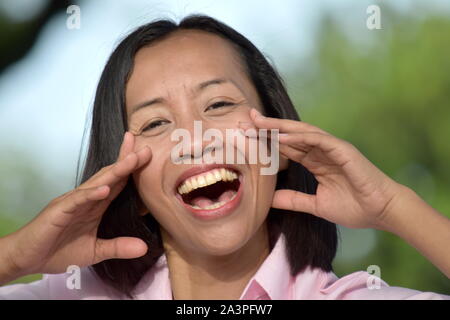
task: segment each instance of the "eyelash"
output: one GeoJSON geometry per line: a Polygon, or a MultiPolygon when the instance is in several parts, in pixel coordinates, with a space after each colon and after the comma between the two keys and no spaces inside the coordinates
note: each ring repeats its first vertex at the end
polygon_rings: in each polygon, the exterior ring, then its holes
{"type": "Polygon", "coordinates": [[[207,111],[209,108],[214,107],[216,107],[211,109],[216,109],[219,105],[219,107],[228,106],[232,106],[236,104],[233,103],[224,101],[221,101],[217,102],[207,107],[205,111],[207,111]]]}
{"type": "Polygon", "coordinates": [[[161,123],[166,122],[170,122],[166,120],[160,120],[162,119],[158,120],[157,120],[150,123],[145,127],[144,128],[142,131],[147,131],[155,128],[159,126],[160,125],[161,125],[161,123]],[[155,126],[153,125],[158,124],[159,124],[159,125],[155,126]]]}
{"type": "MultiPolygon", "coordinates": [[[[235,105],[234,103],[223,101],[219,101],[207,107],[205,110],[206,111],[211,108],[211,110],[218,108],[227,106],[231,106],[235,105]]],[[[170,121],[160,119],[152,122],[142,129],[143,132],[146,131],[153,129],[160,126],[162,124],[160,123],[168,122],[170,121]],[[156,125],[154,124],[160,124],[158,125],[154,126],[156,125]]]]}

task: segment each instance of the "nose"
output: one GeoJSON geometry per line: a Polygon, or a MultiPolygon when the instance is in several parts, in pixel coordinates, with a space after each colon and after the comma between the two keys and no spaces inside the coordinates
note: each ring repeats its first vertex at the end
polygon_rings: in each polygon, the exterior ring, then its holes
{"type": "MultiPolygon", "coordinates": [[[[180,125],[172,133],[171,140],[178,143],[173,147],[171,154],[172,161],[175,163],[192,163],[197,164],[206,163],[210,163],[214,153],[223,149],[224,145],[223,135],[221,131],[215,127],[210,121],[205,121],[200,117],[192,114],[180,121],[180,125]]],[[[216,158],[214,162],[218,162],[216,158]]]]}

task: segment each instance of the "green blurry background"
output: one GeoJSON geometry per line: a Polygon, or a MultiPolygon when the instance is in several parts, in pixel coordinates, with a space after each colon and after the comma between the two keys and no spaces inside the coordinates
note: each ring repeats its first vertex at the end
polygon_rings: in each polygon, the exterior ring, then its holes
{"type": "MultiPolygon", "coordinates": [[[[332,13],[324,14],[317,37],[317,46],[308,59],[297,64],[287,80],[291,94],[297,105],[302,119],[354,144],[365,156],[395,180],[412,188],[436,209],[450,217],[450,22],[449,16],[434,14],[419,18],[396,13],[384,7],[383,15],[385,32],[364,30],[357,36],[365,39],[364,44],[347,34],[333,18],[332,13]]],[[[375,264],[381,267],[381,277],[391,285],[413,288],[424,291],[450,292],[450,281],[414,249],[392,234],[373,230],[352,230],[341,228],[343,244],[334,265],[336,273],[340,276],[375,264]],[[365,248],[365,254],[353,254],[365,248]]]]}
{"type": "MultiPolygon", "coordinates": [[[[341,6],[332,1],[325,1],[316,18],[316,24],[311,30],[311,45],[302,55],[288,54],[280,61],[273,61],[279,68],[302,119],[354,144],[366,157],[395,180],[412,188],[437,210],[450,217],[450,142],[450,15],[448,10],[430,10],[427,2],[409,3],[408,10],[395,8],[386,1],[379,3],[382,11],[382,30],[368,30],[365,26],[366,13],[363,6],[355,7],[356,1],[343,1],[341,6]]],[[[381,268],[381,278],[391,285],[450,294],[450,281],[426,259],[402,240],[390,234],[374,230],[352,230],[340,227],[341,243],[334,265],[336,274],[340,277],[376,264],[381,268]]],[[[32,156],[24,151],[11,148],[0,155],[0,236],[10,233],[24,224],[54,197],[66,191],[75,176],[75,170],[56,176],[34,167],[32,156]],[[67,182],[61,183],[61,176],[67,182]]],[[[26,55],[45,20],[56,14],[64,14],[65,3],[46,1],[46,9],[35,19],[41,22],[14,23],[2,18],[0,36],[0,67],[6,68],[26,55]]],[[[40,275],[32,275],[15,281],[24,282],[38,279],[40,275]]],[[[235,2],[229,10],[239,10],[235,2]]],[[[228,23],[226,17],[214,16],[228,23]]],[[[279,45],[272,34],[273,45],[279,45]]],[[[253,34],[259,34],[256,26],[253,34]]],[[[77,152],[79,145],[73,147],[77,152]]]]}

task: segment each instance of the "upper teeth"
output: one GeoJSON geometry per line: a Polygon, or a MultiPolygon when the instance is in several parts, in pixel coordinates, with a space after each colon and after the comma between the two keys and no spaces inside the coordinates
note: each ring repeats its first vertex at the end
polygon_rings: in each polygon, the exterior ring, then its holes
{"type": "Polygon", "coordinates": [[[221,168],[219,169],[215,169],[187,179],[178,187],[178,193],[183,194],[189,193],[193,190],[213,184],[219,181],[232,181],[238,178],[237,174],[234,172],[225,168],[221,168]]]}

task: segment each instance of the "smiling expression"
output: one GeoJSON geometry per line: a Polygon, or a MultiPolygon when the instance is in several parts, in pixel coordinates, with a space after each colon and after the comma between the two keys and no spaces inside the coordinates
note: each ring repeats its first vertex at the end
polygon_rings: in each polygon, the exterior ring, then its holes
{"type": "MultiPolygon", "coordinates": [[[[223,131],[227,129],[238,129],[238,121],[251,122],[249,112],[252,107],[263,111],[255,88],[244,70],[237,52],[229,42],[215,35],[201,31],[183,30],[174,33],[162,40],[139,50],[135,57],[134,67],[126,88],[126,100],[129,131],[135,135],[135,149],[138,150],[147,145],[153,150],[153,156],[151,162],[133,174],[133,178],[146,211],[151,213],[170,237],[179,245],[186,249],[209,255],[225,255],[239,249],[254,235],[264,222],[269,211],[276,183],[276,175],[260,175],[260,164],[214,165],[176,164],[171,161],[170,153],[176,142],[171,141],[171,134],[175,129],[182,128],[193,131],[194,121],[201,121],[204,129],[213,128],[223,131]]],[[[208,143],[200,142],[203,149],[208,143]]]]}

